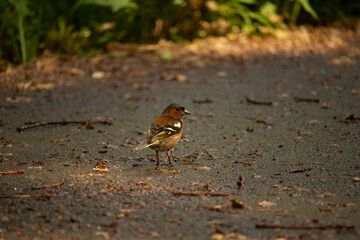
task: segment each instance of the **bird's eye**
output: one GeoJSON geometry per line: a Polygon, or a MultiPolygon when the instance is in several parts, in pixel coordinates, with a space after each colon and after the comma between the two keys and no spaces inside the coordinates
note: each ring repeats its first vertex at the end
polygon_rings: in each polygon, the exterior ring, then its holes
{"type": "Polygon", "coordinates": [[[178,108],[176,108],[176,111],[180,111],[180,109],[178,108]]]}

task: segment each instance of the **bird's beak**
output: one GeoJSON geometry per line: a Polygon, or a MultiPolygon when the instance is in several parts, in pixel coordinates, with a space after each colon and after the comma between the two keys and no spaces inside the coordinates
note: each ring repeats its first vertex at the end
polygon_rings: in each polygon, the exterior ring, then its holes
{"type": "Polygon", "coordinates": [[[183,115],[187,115],[192,114],[187,110],[185,108],[182,114],[183,115]]]}

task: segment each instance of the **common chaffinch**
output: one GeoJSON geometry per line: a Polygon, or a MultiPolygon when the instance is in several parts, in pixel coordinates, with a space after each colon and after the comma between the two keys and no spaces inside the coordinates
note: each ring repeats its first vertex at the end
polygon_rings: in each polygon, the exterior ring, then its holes
{"type": "Polygon", "coordinates": [[[169,166],[172,166],[170,155],[170,149],[174,147],[179,141],[181,137],[183,130],[183,116],[191,113],[184,108],[184,107],[176,103],[172,103],[164,109],[162,113],[159,117],[155,119],[148,131],[148,135],[147,139],[143,140],[134,150],[136,152],[140,151],[145,148],[149,147],[156,151],[157,165],[158,167],[160,162],[159,157],[159,152],[166,151],[167,157],[168,155],[169,166]]]}

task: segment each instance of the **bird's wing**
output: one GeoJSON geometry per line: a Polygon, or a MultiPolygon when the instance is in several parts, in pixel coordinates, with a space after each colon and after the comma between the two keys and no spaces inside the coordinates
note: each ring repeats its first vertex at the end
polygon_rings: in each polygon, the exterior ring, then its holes
{"type": "MultiPolygon", "coordinates": [[[[181,122],[177,121],[175,123],[166,125],[158,125],[153,123],[151,126],[151,128],[149,130],[149,139],[153,142],[157,140],[162,141],[171,136],[181,131],[181,122]]],[[[150,143],[149,140],[148,143],[150,143]]]]}

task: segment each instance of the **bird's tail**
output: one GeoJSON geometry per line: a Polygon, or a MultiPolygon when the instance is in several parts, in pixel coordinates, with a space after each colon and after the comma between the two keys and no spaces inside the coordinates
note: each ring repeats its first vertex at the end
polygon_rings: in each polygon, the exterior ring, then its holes
{"type": "Polygon", "coordinates": [[[147,141],[148,140],[143,140],[137,147],[133,149],[134,152],[138,152],[144,149],[145,148],[158,144],[159,141],[158,140],[153,142],[149,144],[147,141]]]}

